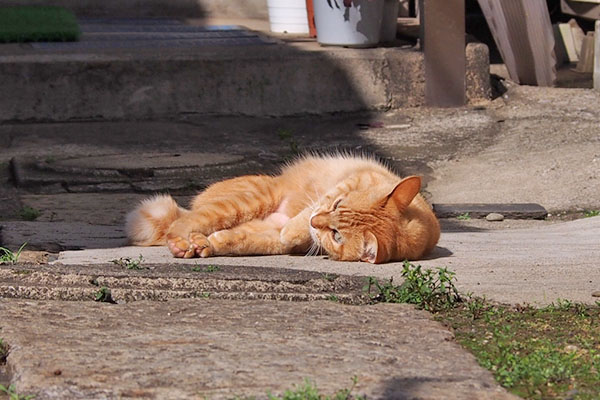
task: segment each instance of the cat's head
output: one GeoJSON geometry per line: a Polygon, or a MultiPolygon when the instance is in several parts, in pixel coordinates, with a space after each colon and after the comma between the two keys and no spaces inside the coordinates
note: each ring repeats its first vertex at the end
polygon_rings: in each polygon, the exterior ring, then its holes
{"type": "Polygon", "coordinates": [[[310,219],[310,230],[314,240],[318,242],[333,260],[364,261],[371,263],[380,263],[388,261],[398,253],[397,247],[402,239],[401,223],[402,215],[407,207],[418,193],[421,186],[421,179],[416,176],[411,176],[402,180],[394,187],[383,192],[381,188],[374,188],[356,189],[349,185],[339,185],[324,196],[314,210],[310,219]]]}

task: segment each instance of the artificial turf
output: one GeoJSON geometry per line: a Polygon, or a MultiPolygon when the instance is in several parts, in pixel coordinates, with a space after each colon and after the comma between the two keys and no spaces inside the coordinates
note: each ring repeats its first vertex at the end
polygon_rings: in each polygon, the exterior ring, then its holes
{"type": "Polygon", "coordinates": [[[0,43],[15,42],[65,41],[77,41],[80,35],[80,30],[76,18],[73,13],[66,9],[60,7],[48,6],[16,6],[14,7],[0,7],[0,43]]]}

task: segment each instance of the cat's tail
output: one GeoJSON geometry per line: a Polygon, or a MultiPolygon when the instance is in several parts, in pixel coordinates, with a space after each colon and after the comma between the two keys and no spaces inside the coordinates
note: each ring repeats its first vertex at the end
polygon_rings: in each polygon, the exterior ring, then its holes
{"type": "Polygon", "coordinates": [[[162,194],[144,200],[132,211],[127,215],[126,222],[126,230],[127,236],[131,244],[142,246],[165,245],[167,231],[171,223],[188,211],[178,206],[174,199],[171,196],[162,194]]]}

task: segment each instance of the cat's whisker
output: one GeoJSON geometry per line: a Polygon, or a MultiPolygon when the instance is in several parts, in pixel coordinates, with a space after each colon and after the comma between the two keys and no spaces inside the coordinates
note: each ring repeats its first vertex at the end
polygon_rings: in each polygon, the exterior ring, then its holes
{"type": "Polygon", "coordinates": [[[321,245],[317,242],[313,241],[306,255],[305,256],[309,257],[316,256],[322,253],[322,249],[321,245]]]}
{"type": "Polygon", "coordinates": [[[310,246],[307,253],[306,252],[306,256],[312,256],[314,252],[316,247],[316,243],[313,241],[310,246]]]}

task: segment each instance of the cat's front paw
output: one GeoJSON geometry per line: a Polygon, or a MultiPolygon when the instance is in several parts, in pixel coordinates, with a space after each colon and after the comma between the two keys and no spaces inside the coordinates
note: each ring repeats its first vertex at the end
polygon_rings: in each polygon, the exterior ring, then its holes
{"type": "Polygon", "coordinates": [[[283,227],[280,233],[280,241],[285,247],[289,251],[298,250],[302,251],[302,250],[310,245],[311,241],[310,235],[307,229],[299,229],[299,227],[291,224],[287,224],[287,225],[283,227]]]}

